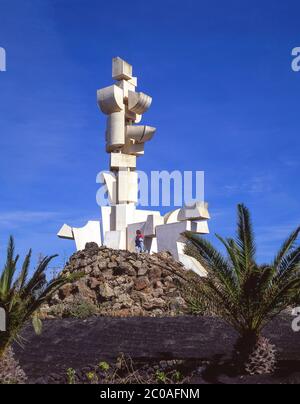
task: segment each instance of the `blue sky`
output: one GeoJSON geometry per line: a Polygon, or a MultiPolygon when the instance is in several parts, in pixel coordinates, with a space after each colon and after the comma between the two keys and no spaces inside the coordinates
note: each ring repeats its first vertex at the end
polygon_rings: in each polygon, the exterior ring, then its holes
{"type": "Polygon", "coordinates": [[[144,117],[144,122],[158,128],[156,138],[147,145],[147,151],[138,168],[145,170],[204,170],[206,174],[206,197],[211,209],[211,232],[229,236],[234,232],[236,204],[242,201],[251,208],[258,240],[260,262],[269,260],[284,237],[299,224],[299,127],[300,74],[291,70],[291,50],[300,44],[299,16],[300,3],[296,1],[210,1],[188,0],[183,1],[155,0],[147,1],[57,0],[0,0],[0,45],[7,51],[7,73],[0,72],[0,247],[3,253],[8,236],[14,234],[19,252],[23,253],[32,246],[35,255],[59,253],[61,258],[56,261],[57,265],[75,249],[72,242],[58,240],[55,235],[64,222],[80,227],[88,220],[100,217],[95,198],[97,187],[95,176],[100,170],[107,169],[108,159],[104,151],[104,136],[105,120],[98,110],[95,99],[96,90],[111,83],[111,58],[118,55],[132,63],[140,84],[139,89],[153,95],[153,107],[144,117]]]}

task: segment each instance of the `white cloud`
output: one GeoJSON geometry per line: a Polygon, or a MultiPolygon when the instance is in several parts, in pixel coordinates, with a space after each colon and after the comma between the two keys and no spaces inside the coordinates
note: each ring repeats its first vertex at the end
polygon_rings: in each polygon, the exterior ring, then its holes
{"type": "Polygon", "coordinates": [[[33,224],[40,223],[57,218],[60,215],[56,212],[31,211],[11,211],[7,212],[0,212],[0,226],[5,227],[18,227],[25,224],[33,224]]]}
{"type": "Polygon", "coordinates": [[[228,184],[224,186],[224,190],[230,195],[233,195],[238,193],[245,194],[253,194],[268,193],[272,192],[274,188],[273,189],[274,177],[271,175],[258,175],[249,179],[248,181],[235,184],[228,184]]]}

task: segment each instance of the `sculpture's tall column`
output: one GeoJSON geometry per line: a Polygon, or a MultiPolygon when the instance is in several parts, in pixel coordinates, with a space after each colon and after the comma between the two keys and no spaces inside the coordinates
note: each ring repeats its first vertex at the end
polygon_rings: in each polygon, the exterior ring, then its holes
{"type": "Polygon", "coordinates": [[[150,108],[152,101],[151,97],[143,93],[136,92],[137,84],[137,78],[133,76],[133,70],[131,65],[119,58],[113,58],[112,76],[116,83],[98,91],[97,96],[98,100],[98,104],[102,112],[108,115],[106,133],[106,149],[110,155],[110,170],[115,173],[116,185],[115,205],[126,204],[136,204],[138,199],[138,177],[136,171],[136,158],[144,154],[144,143],[152,139],[156,129],[148,126],[135,125],[142,120],[142,115],[150,108]]]}

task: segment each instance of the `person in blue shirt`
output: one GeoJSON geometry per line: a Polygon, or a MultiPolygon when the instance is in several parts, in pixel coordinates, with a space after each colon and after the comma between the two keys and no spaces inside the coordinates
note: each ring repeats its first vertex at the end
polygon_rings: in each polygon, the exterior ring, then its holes
{"type": "Polygon", "coordinates": [[[136,249],[138,253],[142,253],[145,252],[144,241],[144,237],[141,231],[139,230],[137,230],[136,233],[135,243],[136,249]]]}

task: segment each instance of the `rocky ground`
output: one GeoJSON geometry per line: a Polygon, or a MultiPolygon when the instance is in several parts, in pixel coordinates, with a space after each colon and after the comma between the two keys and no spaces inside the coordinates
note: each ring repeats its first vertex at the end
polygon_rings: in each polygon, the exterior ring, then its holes
{"type": "Polygon", "coordinates": [[[186,313],[186,304],[178,288],[179,277],[174,276],[174,270],[182,273],[183,269],[181,264],[175,261],[169,253],[162,253],[153,255],[145,254],[136,254],[125,251],[118,251],[105,248],[99,248],[96,244],[90,243],[84,251],[78,252],[71,257],[63,272],[68,275],[77,272],[83,272],[85,276],[73,284],[67,284],[57,293],[49,303],[48,307],[44,308],[44,312],[54,315],[54,317],[67,315],[65,308],[75,303],[82,305],[82,301],[91,306],[97,307],[97,314],[107,316],[121,317],[136,316],[171,316],[186,313]]]}
{"type": "Polygon", "coordinates": [[[153,382],[163,374],[171,376],[180,373],[185,382],[202,384],[207,383],[216,383],[227,384],[231,383],[248,384],[268,383],[273,384],[283,383],[296,384],[300,383],[300,335],[292,331],[291,324],[292,318],[289,314],[278,318],[266,329],[265,333],[277,347],[278,352],[279,368],[275,375],[267,376],[243,377],[237,376],[227,363],[236,340],[236,335],[231,328],[218,319],[202,317],[191,317],[187,316],[158,318],[121,318],[95,317],[87,320],[69,319],[48,320],[44,322],[44,330],[41,336],[35,335],[30,324],[25,329],[23,335],[26,345],[26,349],[15,346],[16,357],[31,383],[65,383],[68,379],[68,369],[74,369],[81,382],[89,382],[90,375],[104,376],[98,365],[104,361],[110,363],[112,369],[121,353],[132,359],[135,368],[141,368],[141,378],[153,382]]]}

